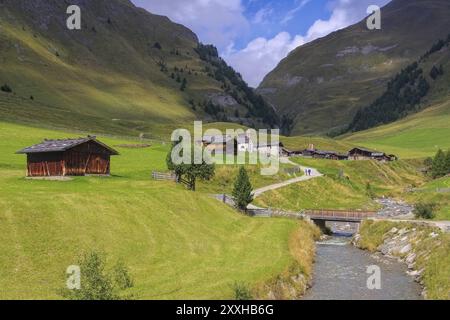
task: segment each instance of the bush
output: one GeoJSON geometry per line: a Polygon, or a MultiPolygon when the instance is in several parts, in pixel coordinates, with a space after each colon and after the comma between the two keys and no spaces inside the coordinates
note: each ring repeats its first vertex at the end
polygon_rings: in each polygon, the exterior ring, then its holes
{"type": "Polygon", "coordinates": [[[240,283],[236,282],[233,286],[234,295],[235,300],[253,300],[253,297],[250,289],[248,285],[244,283],[240,283]]]}
{"type": "Polygon", "coordinates": [[[133,281],[130,276],[126,267],[121,261],[117,263],[111,271],[106,270],[105,256],[92,250],[91,252],[85,253],[78,262],[81,272],[81,279],[80,277],[81,288],[71,290],[67,288],[62,289],[60,293],[63,297],[72,300],[114,300],[129,299],[132,297],[119,295],[121,291],[133,287],[133,281]]]}
{"type": "Polygon", "coordinates": [[[435,216],[434,210],[436,206],[434,203],[417,203],[414,210],[414,214],[416,218],[427,219],[433,219],[435,216]]]}
{"type": "Polygon", "coordinates": [[[367,196],[371,199],[375,199],[376,197],[376,195],[372,188],[371,184],[368,182],[367,181],[366,188],[366,192],[367,196]]]}
{"type": "Polygon", "coordinates": [[[0,90],[4,92],[11,93],[12,91],[11,87],[6,84],[4,84],[4,85],[0,87],[0,90]]]}

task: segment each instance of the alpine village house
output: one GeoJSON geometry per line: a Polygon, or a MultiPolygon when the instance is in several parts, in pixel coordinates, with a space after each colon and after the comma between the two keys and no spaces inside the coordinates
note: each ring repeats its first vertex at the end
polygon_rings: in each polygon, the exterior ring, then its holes
{"type": "Polygon", "coordinates": [[[120,155],[117,151],[97,140],[96,137],[89,136],[86,138],[55,140],[45,140],[41,143],[24,149],[17,152],[17,154],[27,154],[27,177],[45,177],[99,175],[110,175],[110,157],[114,155],[120,155]]]}

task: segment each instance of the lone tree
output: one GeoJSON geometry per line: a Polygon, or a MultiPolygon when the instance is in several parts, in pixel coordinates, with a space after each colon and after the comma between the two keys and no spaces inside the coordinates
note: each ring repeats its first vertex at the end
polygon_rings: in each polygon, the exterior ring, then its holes
{"type": "Polygon", "coordinates": [[[448,173],[447,169],[447,165],[446,160],[447,162],[447,157],[445,153],[440,149],[439,149],[436,154],[433,160],[432,169],[432,174],[433,178],[438,178],[444,176],[448,173]]]}
{"type": "Polygon", "coordinates": [[[185,91],[185,90],[187,86],[187,82],[186,78],[183,78],[180,88],[181,91],[185,91]]]}
{"type": "Polygon", "coordinates": [[[241,210],[246,211],[248,206],[253,200],[252,189],[253,189],[248,176],[246,169],[243,167],[241,167],[238,175],[235,182],[234,187],[232,194],[236,207],[241,210]]]}
{"type": "MultiPolygon", "coordinates": [[[[170,152],[168,153],[166,161],[168,169],[174,171],[177,177],[177,181],[181,182],[186,184],[188,189],[192,191],[196,191],[196,182],[198,179],[205,180],[209,180],[213,178],[215,174],[215,166],[206,159],[202,158],[201,164],[196,164],[194,160],[194,156],[195,146],[191,151],[191,160],[189,163],[175,164],[172,159],[173,149],[174,151],[175,146],[181,143],[181,139],[178,143],[174,143],[170,152]]],[[[182,150],[179,155],[181,157],[184,155],[182,150]]],[[[203,153],[203,149],[199,151],[203,153]]]]}

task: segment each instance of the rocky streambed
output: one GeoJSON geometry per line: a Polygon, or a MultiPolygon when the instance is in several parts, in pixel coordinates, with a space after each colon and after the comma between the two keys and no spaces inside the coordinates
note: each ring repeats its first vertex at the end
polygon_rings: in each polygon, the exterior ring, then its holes
{"type": "Polygon", "coordinates": [[[406,218],[413,218],[413,213],[414,207],[406,202],[390,198],[380,198],[375,201],[382,206],[382,209],[378,211],[377,215],[382,218],[395,218],[399,217],[406,218]]]}
{"type": "Polygon", "coordinates": [[[312,286],[307,292],[303,299],[308,300],[413,300],[421,299],[421,286],[406,274],[406,267],[395,259],[372,253],[357,248],[351,244],[351,238],[338,236],[326,237],[317,243],[317,251],[316,260],[313,277],[312,286]],[[367,285],[370,274],[368,274],[369,266],[377,265],[380,269],[381,287],[376,289],[371,288],[367,285]]]}
{"type": "MultiPolygon", "coordinates": [[[[429,227],[400,224],[394,226],[386,233],[382,235],[382,243],[372,251],[384,257],[395,259],[399,262],[405,264],[407,268],[406,273],[423,287],[422,296],[427,299],[427,291],[426,284],[424,280],[424,275],[428,261],[436,248],[441,245],[440,237],[443,235],[439,230],[429,227]]],[[[357,233],[351,242],[358,248],[367,249],[367,242],[364,238],[369,234],[363,230],[363,235],[357,233]]]]}

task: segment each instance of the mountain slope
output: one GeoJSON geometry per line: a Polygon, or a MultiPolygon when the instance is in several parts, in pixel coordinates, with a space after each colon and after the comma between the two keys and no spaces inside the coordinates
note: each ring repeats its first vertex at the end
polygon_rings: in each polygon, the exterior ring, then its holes
{"type": "Polygon", "coordinates": [[[293,133],[327,133],[333,130],[339,130],[349,123],[358,109],[371,103],[384,91],[387,81],[402,68],[416,60],[438,40],[446,37],[450,30],[450,2],[446,0],[394,0],[382,9],[382,30],[369,31],[364,20],[359,23],[296,49],[269,74],[260,86],[259,91],[275,105],[281,113],[295,119],[293,133]]]}
{"type": "Polygon", "coordinates": [[[419,59],[405,68],[392,79],[390,80],[384,93],[371,104],[363,108],[359,109],[346,131],[360,131],[384,124],[391,123],[417,112],[426,107],[428,103],[434,99],[450,96],[450,89],[448,85],[450,78],[448,74],[450,70],[450,35],[444,40],[440,40],[433,45],[430,50],[419,59]]]}
{"type": "Polygon", "coordinates": [[[439,148],[444,149],[450,149],[450,98],[448,97],[422,111],[394,123],[349,135],[343,137],[343,141],[395,154],[403,158],[422,158],[434,155],[439,148]]]}
{"type": "MultiPolygon", "coordinates": [[[[444,44],[441,48],[434,52],[430,51],[417,62],[417,70],[422,70],[422,74],[429,85],[429,89],[418,105],[398,105],[405,108],[404,115],[410,114],[405,118],[395,122],[352,134],[343,136],[343,141],[359,144],[397,154],[403,157],[424,157],[434,155],[439,148],[444,149],[450,149],[450,89],[449,85],[450,81],[450,46],[444,44]],[[436,73],[437,69],[442,71],[436,73]]],[[[386,109],[374,110],[361,110],[359,118],[355,117],[353,124],[364,123],[363,119],[380,119],[389,113],[386,109]]],[[[386,108],[397,109],[386,104],[386,108]]],[[[434,49],[441,46],[433,46],[434,49]]]]}
{"type": "MultiPolygon", "coordinates": [[[[70,3],[79,5],[82,13],[82,30],[69,31],[66,26],[68,3],[56,0],[36,0],[32,2],[23,0],[2,0],[0,4],[0,85],[6,84],[14,91],[8,95],[0,91],[0,113],[4,120],[30,123],[55,127],[59,126],[85,130],[132,134],[143,132],[149,134],[166,132],[171,128],[198,118],[210,121],[223,120],[239,122],[250,125],[262,125],[258,115],[262,113],[276,117],[268,105],[255,103],[244,90],[246,85],[230,81],[225,75],[219,82],[214,76],[219,68],[201,57],[198,50],[201,46],[195,34],[183,26],[171,22],[168,18],[151,14],[144,10],[137,8],[128,0],[77,0],[70,3]],[[234,92],[238,102],[229,92],[234,92]]],[[[241,79],[236,73],[232,71],[234,78],[241,79]]]]}

